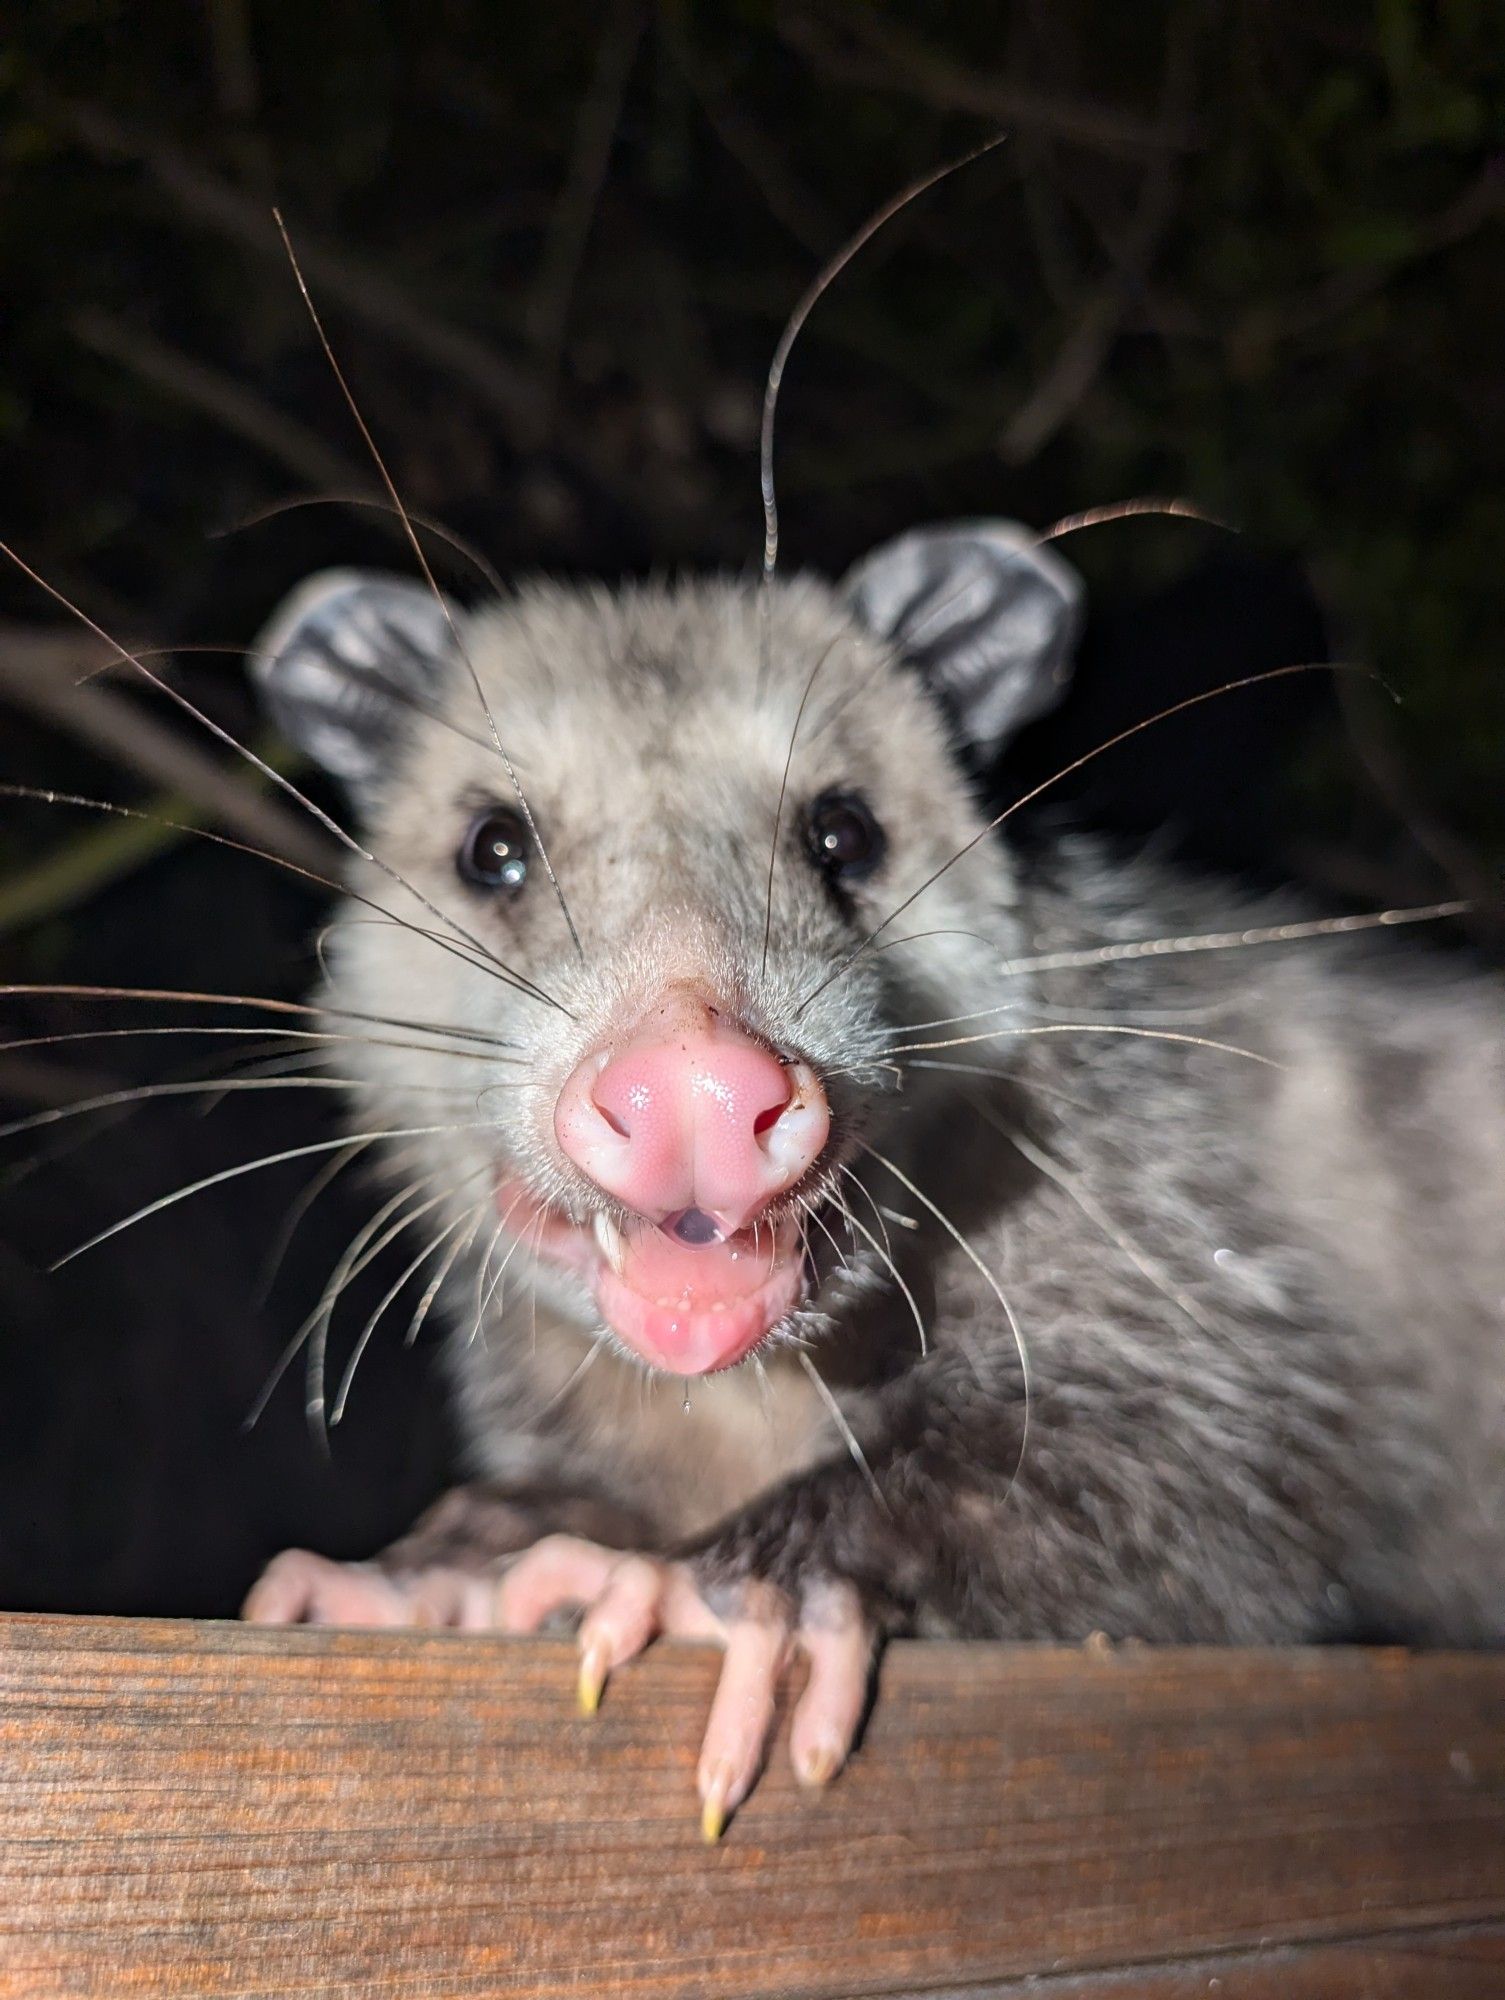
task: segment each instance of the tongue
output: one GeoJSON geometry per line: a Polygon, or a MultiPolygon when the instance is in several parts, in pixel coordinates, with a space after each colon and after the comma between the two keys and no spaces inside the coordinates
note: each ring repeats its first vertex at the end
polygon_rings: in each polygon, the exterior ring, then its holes
{"type": "Polygon", "coordinates": [[[742,1231],[724,1241],[693,1245],[671,1239],[664,1231],[647,1225],[625,1234],[618,1272],[603,1262],[596,1280],[597,1305],[613,1331],[654,1366],[680,1375],[701,1374],[732,1366],[744,1358],[798,1302],[802,1285],[798,1232],[787,1225],[778,1230],[742,1231]]]}

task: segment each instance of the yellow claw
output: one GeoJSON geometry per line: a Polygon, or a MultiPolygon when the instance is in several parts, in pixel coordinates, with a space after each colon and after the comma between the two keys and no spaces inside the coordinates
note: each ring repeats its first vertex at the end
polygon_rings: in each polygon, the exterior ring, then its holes
{"type": "Polygon", "coordinates": [[[582,1715],[591,1716],[597,1712],[608,1669],[607,1648],[599,1640],[582,1648],[577,1680],[577,1704],[582,1715]]]}
{"type": "Polygon", "coordinates": [[[704,1842],[709,1845],[717,1845],[725,1829],[731,1785],[731,1773],[729,1768],[723,1765],[715,1769],[705,1787],[701,1816],[701,1832],[704,1842]]]}

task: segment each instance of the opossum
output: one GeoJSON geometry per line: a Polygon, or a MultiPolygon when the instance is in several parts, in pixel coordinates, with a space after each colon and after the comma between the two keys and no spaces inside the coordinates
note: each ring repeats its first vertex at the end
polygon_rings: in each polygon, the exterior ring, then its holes
{"type": "Polygon", "coordinates": [[[919,527],[867,556],[844,580],[650,582],[613,591],[536,582],[471,612],[396,577],[328,572],[299,589],[255,647],[252,668],[282,729],[350,788],[365,850],[324,944],[324,1006],[338,1054],[355,1087],[353,1132],[377,1139],[419,1222],[425,1302],[448,1321],[447,1357],[473,1478],[368,1564],[284,1552],[250,1592],[250,1618],[529,1629],[576,1609],[582,1705],[658,1633],[719,1638],[726,1657],[698,1768],[705,1832],[715,1838],[756,1779],[780,1676],[795,1649],[810,1663],[789,1739],[797,1776],[824,1785],[852,1751],[877,1650],[889,1636],[1274,1644],[1369,1636],[1475,1645],[1505,1635],[1505,1011],[1493,977],[1383,934],[1339,935],[1290,899],[1263,901],[1078,833],[991,826],[974,779],[1015,732],[1066,694],[1083,587],[1061,556],[1010,522],[919,527]]]}

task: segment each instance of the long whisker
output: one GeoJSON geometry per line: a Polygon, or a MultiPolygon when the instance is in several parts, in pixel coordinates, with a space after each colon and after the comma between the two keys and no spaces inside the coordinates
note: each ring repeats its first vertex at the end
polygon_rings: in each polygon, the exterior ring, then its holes
{"type": "Polygon", "coordinates": [[[469,1218],[463,1216],[457,1221],[451,1222],[428,1240],[383,1294],[377,1307],[365,1322],[346,1367],[342,1372],[328,1416],[328,1427],[331,1431],[342,1422],[357,1369],[382,1317],[405,1285],[427,1259],[435,1254],[449,1237],[461,1228],[469,1218]]]}
{"type": "Polygon", "coordinates": [[[765,1422],[772,1424],[774,1413],[772,1389],[761,1356],[755,1352],[749,1357],[757,1384],[762,1412],[765,1422]]]}
{"type": "MultiPolygon", "coordinates": [[[[73,1126],[43,1142],[28,1146],[20,1157],[7,1163],[0,1175],[0,1184],[11,1186],[63,1160],[87,1143],[98,1143],[101,1134],[129,1119],[138,1108],[134,1105],[124,1105],[96,1115],[91,1127],[73,1126]]],[[[200,1079],[206,1076],[205,1062],[213,1057],[177,1065],[165,1072],[161,1081],[200,1079]]],[[[249,1029],[244,1031],[249,1039],[248,1052],[254,1055],[257,1050],[274,1048],[287,1031],[249,1029]]],[[[82,1077],[76,1077],[77,1087],[82,1092],[90,1087],[82,1077]]],[[[47,1038],[32,1038],[39,1043],[47,1038]]]]}
{"type": "Polygon", "coordinates": [[[873,956],[912,943],[936,937],[951,936],[966,937],[990,946],[994,941],[984,933],[960,927],[949,926],[930,929],[916,933],[908,933],[896,938],[891,938],[873,947],[873,956]]]}
{"type": "Polygon", "coordinates": [[[862,1182],[848,1170],[844,1169],[866,1196],[873,1208],[884,1234],[885,1244],[881,1244],[874,1235],[844,1203],[843,1207],[849,1224],[863,1236],[887,1268],[906,1301],[917,1329],[922,1360],[928,1353],[928,1338],[923,1318],[911,1290],[900,1273],[887,1240],[887,1231],[882,1218],[882,1212],[862,1182]]]}
{"type": "MultiPolygon", "coordinates": [[[[147,681],[215,737],[308,812],[345,847],[392,879],[449,929],[469,943],[511,978],[516,978],[481,941],[445,913],[392,866],[361,843],[271,764],[217,723],[166,680],[154,672],[27,563],[11,546],[0,540],[0,551],[20,570],[147,681]]],[[[539,997],[563,1012],[560,1002],[539,992],[539,997]]]]}
{"type": "Polygon", "coordinates": [[[477,1271],[475,1287],[475,1311],[471,1333],[465,1345],[472,1345],[479,1333],[484,1306],[485,1288],[490,1262],[505,1232],[507,1218],[521,1197],[518,1196],[494,1228],[477,1271]]]}
{"type": "MultiPolygon", "coordinates": [[[[969,1076],[991,1081],[996,1085],[1000,1077],[1000,1070],[995,1066],[923,1059],[913,1059],[900,1066],[906,1071],[939,1072],[949,1074],[969,1076]]],[[[1058,1092],[1054,1095],[1064,1097],[1065,1093],[1058,1092]]]]}
{"type": "Polygon", "coordinates": [[[1240,532],[1233,524],[1182,498],[1145,496],[1091,508],[1062,517],[1036,536],[1038,542],[1047,543],[1090,527],[1132,517],[1155,516],[1190,519],[1231,533],[1240,532]]]}
{"type": "Polygon", "coordinates": [[[846,1229],[851,1247],[851,1255],[856,1258],[859,1248],[857,1240],[856,1219],[845,1193],[839,1187],[831,1190],[829,1197],[846,1229]]]}
{"type": "MultiPolygon", "coordinates": [[[[52,1273],[133,1225],[208,1188],[250,1172],[298,1158],[312,1157],[350,1144],[350,1134],[336,1138],[287,1149],[216,1172],[145,1205],[76,1246],[48,1268],[52,1273]]],[[[487,1120],[456,1124],[452,1123],[395,1129],[357,1136],[373,1140],[383,1140],[454,1133],[460,1131],[493,1129],[487,1120]]]]}
{"type": "Polygon", "coordinates": [[[1123,729],[1064,766],[1020,796],[976,832],[864,937],[852,951],[802,1000],[794,1015],[796,1020],[821,992],[850,969],[892,923],[973,849],[1017,813],[1077,770],[1143,731],[1174,716],[1238,690],[1302,674],[1353,672],[1376,681],[1396,698],[1388,683],[1374,670],[1348,663],[1307,662],[1267,670],[1237,678],[1180,700],[1123,729]]]}
{"type": "MultiPolygon", "coordinates": [[[[146,1037],[249,1038],[253,1046],[246,1056],[254,1056],[259,1049],[290,1043],[313,1045],[339,1044],[362,1048],[388,1048],[422,1055],[448,1058],[470,1064],[526,1066],[524,1058],[448,1047],[444,1044],[348,1033],[285,1028],[198,1024],[191,1026],[154,1026],[70,1031],[0,1042],[0,1053],[63,1044],[146,1037]]],[[[303,1047],[299,1052],[313,1060],[323,1059],[323,1046],[303,1047]]]]}
{"type": "Polygon", "coordinates": [[[769,679],[771,638],[771,589],[778,558],[779,524],[774,469],[774,439],[777,408],[783,376],[795,343],[815,305],[852,260],[885,225],[929,189],[1001,145],[1007,135],[999,134],[912,182],[875,212],[819,271],[793,309],[777,343],[765,383],[759,446],[760,488],[764,519],[764,541],[760,597],[761,645],[757,699],[761,701],[769,679]]]}
{"type": "Polygon", "coordinates": [[[1237,1004],[1231,999],[1223,999],[1192,1007],[1166,1007],[1153,1012],[1121,1006],[1111,1006],[1099,1009],[1067,1007],[1026,996],[1023,992],[1004,1002],[947,1016],[894,1024],[894,1032],[913,1033],[991,1019],[1004,1014],[1025,1011],[1053,1022],[1065,1017],[1066,1023],[1128,1022],[1135,1025],[1158,1026],[1184,1021],[1206,1021],[1218,1018],[1237,1004]]]}
{"type": "MultiPolygon", "coordinates": [[[[479,1334],[493,1298],[501,1287],[510,1262],[525,1239],[526,1231],[516,1237],[508,1247],[481,1303],[472,1337],[479,1334]]],[[[503,1218],[503,1229],[517,1203],[515,1198],[503,1218]]],[[[543,1218],[541,1214],[537,1220],[537,1235],[541,1239],[543,1218]]],[[[497,1317],[501,1317],[500,1306],[497,1317]]]]}
{"type": "Polygon", "coordinates": [[[505,749],[479,675],[462,640],[448,602],[438,586],[425,553],[386,464],[337,359],[311,295],[279,209],[273,207],[273,217],[306,308],[327,361],[401,523],[415,559],[447,625],[452,640],[472,680],[496,750],[514,790],[531,837],[538,850],[578,956],[584,961],[583,947],[547,851],[512,760],[505,749]]]}
{"type": "Polygon", "coordinates": [[[977,1009],[944,1017],[934,1017],[922,1020],[895,1024],[895,1032],[916,1033],[932,1029],[953,1026],[991,1018],[1001,1014],[1018,1011],[1031,1004],[1023,993],[990,1007],[977,1009]]]}
{"type": "Polygon", "coordinates": [[[858,1467],[875,1499],[886,1514],[891,1512],[887,1498],[879,1484],[850,1424],[837,1399],[816,1368],[808,1353],[801,1347],[797,1351],[799,1361],[817,1391],[854,1462],[858,1467]]]}
{"type": "Polygon", "coordinates": [[[809,1197],[798,1197],[798,1204],[805,1214],[808,1221],[818,1227],[831,1245],[838,1260],[842,1276],[849,1278],[853,1275],[848,1256],[820,1213],[818,1203],[809,1197]]]}
{"type": "MultiPolygon", "coordinates": [[[[892,1242],[882,1210],[860,1177],[850,1166],[840,1163],[838,1167],[838,1173],[860,1191],[874,1214],[886,1251],[892,1253],[892,1242]]],[[[850,1216],[849,1205],[843,1200],[843,1206],[848,1209],[849,1219],[856,1220],[850,1216]]]]}
{"type": "MultiPolygon", "coordinates": [[[[359,1078],[290,1075],[219,1078],[133,1086],[106,1092],[0,1124],[0,1140],[89,1113],[131,1103],[175,1097],[273,1089],[303,1088],[347,1090],[360,1086],[359,1078]]],[[[404,1090],[470,1095],[468,1087],[406,1083],[404,1090]]]]}
{"type": "MultiPolygon", "coordinates": [[[[447,1225],[426,1243],[417,1256],[410,1261],[386,1291],[362,1328],[337,1388],[335,1400],[328,1416],[331,1429],[342,1421],[357,1368],[382,1318],[408,1282],[425,1262],[453,1235],[471,1221],[470,1213],[465,1213],[447,1225]]],[[[456,1193],[466,1183],[462,1182],[438,1195],[406,1217],[402,1227],[408,1228],[432,1207],[456,1193]]]]}
{"type": "MultiPolygon", "coordinates": [[[[493,962],[484,961],[463,945],[457,944],[431,928],[402,918],[353,891],[346,891],[349,898],[377,911],[377,915],[365,918],[333,917],[320,929],[315,940],[315,953],[321,974],[327,979],[330,975],[326,947],[331,934],[337,929],[342,932],[359,927],[397,928],[424,941],[434,944],[461,963],[492,977],[497,977],[493,962]]],[[[501,983],[512,985],[527,998],[545,998],[543,990],[509,968],[508,975],[501,983]]]]}
{"type": "MultiPolygon", "coordinates": [[[[64,1031],[0,1041],[0,1053],[87,1042],[152,1037],[216,1037],[249,1038],[258,1047],[274,1045],[280,1041],[311,1041],[328,1039],[366,1044],[368,1038],[362,1036],[320,1035],[314,1031],[210,1024],[196,1025],[164,1025],[64,1031]]],[[[471,1051],[445,1051],[435,1049],[435,1053],[454,1053],[469,1061],[477,1059],[471,1051]]],[[[421,1044],[402,1044],[407,1047],[420,1048],[421,1044]]]]}
{"type": "MultiPolygon", "coordinates": [[[[0,795],[77,808],[162,828],[214,844],[258,860],[361,904],[395,925],[440,945],[454,956],[530,997],[557,1008],[560,1004],[536,984],[475,941],[481,961],[437,933],[404,918],[359,890],[272,852],[205,828],[106,800],[16,783],[0,783],[0,795]]],[[[463,931],[459,934],[468,945],[474,942],[463,931]]],[[[456,927],[441,915],[452,930],[456,927]]]]}
{"type": "Polygon", "coordinates": [[[261,1417],[288,1368],[301,1350],[325,1309],[338,1295],[347,1279],[356,1274],[354,1267],[361,1251],[379,1230],[389,1215],[423,1185],[420,1176],[408,1182],[358,1228],[338,1260],[315,1305],[285,1345],[263,1384],[243,1423],[245,1430],[251,1430],[261,1417]]]}
{"type": "MultiPolygon", "coordinates": [[[[109,986],[61,982],[12,982],[0,984],[0,997],[41,997],[123,999],[255,1009],[303,1017],[344,1019],[477,1043],[486,1048],[512,1049],[517,1044],[483,1030],[446,1024],[439,1025],[334,1006],[300,1003],[266,997],[183,990],[109,986]]],[[[443,1047],[419,1045],[425,1052],[444,1053],[443,1047]]]]}
{"type": "Polygon", "coordinates": [[[422,1295],[404,1337],[404,1346],[414,1346],[432,1306],[456,1262],[469,1249],[479,1231],[486,1214],[485,1206],[477,1204],[469,1230],[452,1245],[422,1295]]]}
{"type": "Polygon", "coordinates": [[[1042,1174],[1060,1188],[1092,1223],[1161,1294],[1200,1329],[1220,1339],[1227,1337],[1227,1329],[1214,1321],[1122,1227],[1057,1161],[1019,1132],[994,1118],[984,1105],[972,1099],[973,1108],[1042,1174]]]}
{"type": "Polygon", "coordinates": [[[290,1205],[262,1263],[252,1295],[253,1308],[258,1311],[265,1307],[298,1229],[318,1199],[348,1166],[364,1153],[372,1141],[357,1140],[350,1143],[343,1152],[322,1163],[301,1192],[290,1205]]]}
{"type": "Polygon", "coordinates": [[[408,1226],[444,1198],[447,1189],[407,1208],[415,1195],[422,1195],[427,1183],[422,1173],[403,1186],[357,1232],[315,1308],[293,1339],[294,1353],[305,1337],[309,1339],[306,1378],[305,1417],[317,1437],[327,1444],[326,1399],[327,1351],[334,1313],[345,1290],[408,1226]]]}
{"type": "Polygon", "coordinates": [[[1086,1034],[1120,1036],[1197,1046],[1244,1059],[1277,1070],[1286,1067],[1276,1059],[1242,1046],[1183,1032],[1117,1024],[1071,1022],[1000,1028],[966,1036],[894,1045],[881,1053],[888,1056],[966,1046],[1003,1039],[1066,1034],[1086,1034]]]}
{"type": "Polygon", "coordinates": [[[865,1141],[858,1141],[864,1151],[903,1185],[941,1225],[973,1264],[998,1300],[1010,1330],[1020,1363],[1023,1406],[1019,1451],[1010,1481],[1010,1491],[1023,1464],[1029,1435],[1033,1395],[1031,1370],[1025,1340],[1015,1312],[994,1275],[971,1243],[937,1204],[894,1162],[865,1141]]]}
{"type": "MultiPolygon", "coordinates": [[[[485,738],[467,729],[436,704],[396,680],[372,672],[362,676],[379,684],[384,695],[450,733],[483,748],[489,747],[485,738]]],[[[184,657],[226,657],[241,660],[273,661],[277,656],[265,650],[238,645],[211,642],[181,641],[176,643],[136,649],[134,658],[138,661],[184,657]]],[[[113,672],[121,663],[117,660],[108,660],[79,674],[73,684],[80,687],[113,672]]]]}
{"type": "Polygon", "coordinates": [[[565,1399],[590,1367],[607,1348],[608,1342],[603,1328],[591,1334],[591,1345],[582,1359],[553,1395],[531,1413],[531,1422],[536,1425],[565,1399]]]}
{"type": "Polygon", "coordinates": [[[1118,942],[1006,960],[998,969],[1002,976],[1087,968],[1102,964],[1209,951],[1225,951],[1437,921],[1468,914],[1474,906],[1469,900],[1453,899],[1425,905],[1402,907],[1320,919],[1303,920],[1233,931],[1118,942]]]}
{"type": "MultiPolygon", "coordinates": [[[[314,507],[337,506],[354,509],[369,509],[400,517],[401,511],[379,496],[368,494],[323,494],[294,496],[268,505],[210,532],[208,540],[220,540],[242,533],[292,512],[314,507]]],[[[468,540],[427,514],[406,505],[407,518],[463,557],[501,599],[508,596],[508,587],[495,567],[468,540]]]]}
{"type": "Polygon", "coordinates": [[[780,784],[771,839],[766,891],[765,919],[761,972],[766,976],[770,943],[773,887],[777,859],[779,835],[796,741],[809,697],[820,672],[842,641],[844,634],[832,640],[823,651],[812,669],[800,699],[791,732],[780,784]]]}
{"type": "Polygon", "coordinates": [[[535,1222],[529,1247],[534,1262],[529,1287],[530,1329],[530,1355],[536,1357],[538,1333],[537,1315],[539,1266],[538,1255],[546,1221],[546,1211],[540,1208],[535,1222]]]}
{"type": "MultiPolygon", "coordinates": [[[[520,1189],[502,1213],[478,1272],[475,1292],[476,1306],[474,1321],[467,1345],[473,1344],[478,1337],[482,1337],[482,1326],[486,1311],[512,1255],[522,1240],[521,1236],[515,1238],[505,1254],[496,1281],[486,1288],[487,1272],[498,1243],[506,1231],[512,1216],[524,1198],[524,1192],[520,1189]]],[[[542,1216],[540,1211],[539,1224],[541,1236],[542,1216]]]]}
{"type": "MultiPolygon", "coordinates": [[[[310,1074],[320,1070],[327,1058],[323,1050],[308,1047],[287,1049],[274,1044],[260,1053],[255,1046],[238,1056],[231,1056],[229,1074],[217,1081],[228,1085],[242,1077],[258,1079],[310,1074]]],[[[463,1093],[464,1086],[425,1086],[463,1093]]],[[[339,1079],[346,1087],[355,1087],[356,1079],[339,1079]]],[[[216,1080],[208,1079],[208,1087],[213,1088],[216,1080]]]]}

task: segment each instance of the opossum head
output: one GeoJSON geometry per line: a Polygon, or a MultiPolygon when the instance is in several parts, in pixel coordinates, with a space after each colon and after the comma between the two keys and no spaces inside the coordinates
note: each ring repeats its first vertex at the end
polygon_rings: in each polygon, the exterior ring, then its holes
{"type": "Polygon", "coordinates": [[[295,594],[261,638],[252,664],[285,731],[348,785],[372,861],[357,864],[323,953],[332,1026],[368,1031],[354,1046],[364,1130],[395,1132],[457,1220],[482,1208],[497,1257],[650,1367],[686,1376],[730,1367],[797,1322],[829,1270],[821,1210],[922,1081],[892,1059],[916,1025],[995,1005],[998,962],[1019,946],[1010,861],[986,827],[968,774],[1062,690],[1080,606],[1077,580],[1064,565],[1004,523],[917,530],[875,552],[837,588],[803,578],[762,590],[733,580],[586,590],[537,585],[469,614],[413,583],[347,572],[320,575],[295,594]]]}

